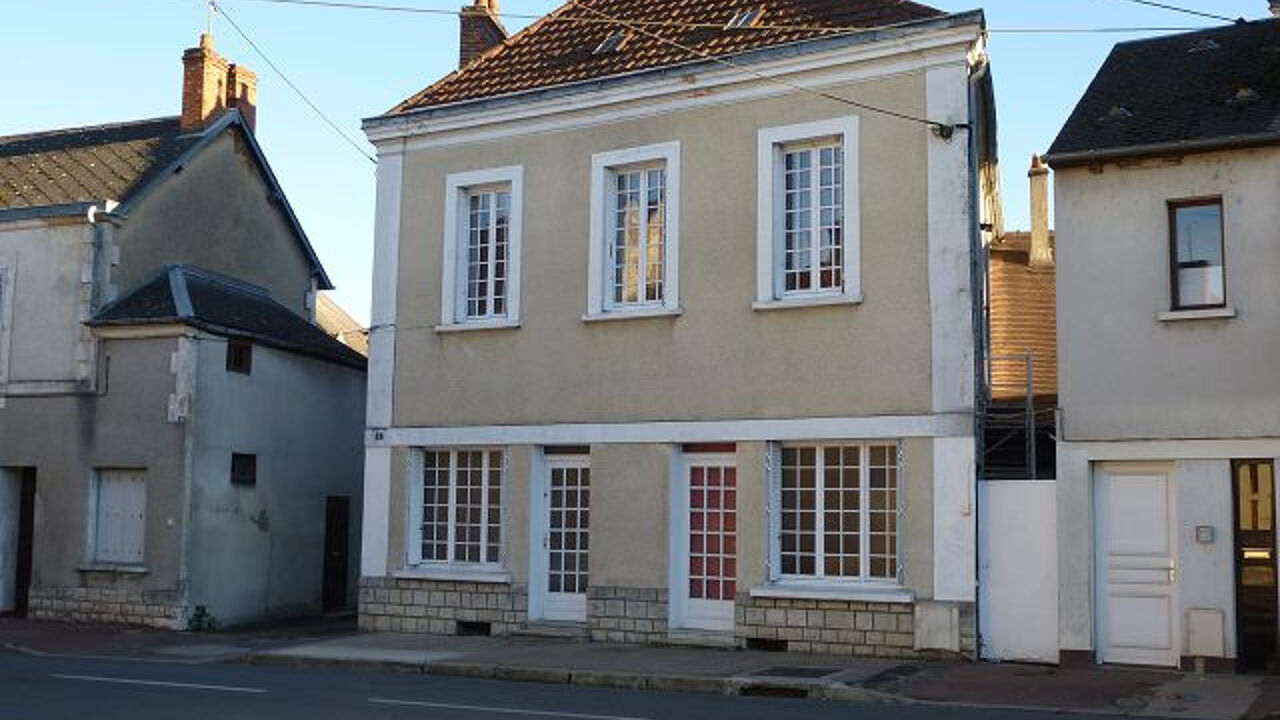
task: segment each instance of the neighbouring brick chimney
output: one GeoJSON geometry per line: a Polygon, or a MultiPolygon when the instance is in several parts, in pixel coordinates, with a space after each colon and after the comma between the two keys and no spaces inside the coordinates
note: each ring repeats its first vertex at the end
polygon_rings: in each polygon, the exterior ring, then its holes
{"type": "Polygon", "coordinates": [[[185,50],[182,58],[184,69],[180,130],[185,133],[200,130],[225,110],[228,92],[226,86],[229,67],[227,61],[214,50],[212,35],[205,33],[200,35],[199,46],[185,50]]]}
{"type": "Polygon", "coordinates": [[[252,133],[256,126],[256,101],[257,79],[256,74],[248,68],[239,64],[230,64],[228,71],[228,79],[226,103],[228,107],[238,109],[242,115],[248,130],[252,133]]]}
{"type": "Polygon", "coordinates": [[[197,132],[206,127],[230,107],[240,111],[250,132],[255,129],[257,77],[253,71],[242,65],[230,63],[214,50],[212,34],[201,34],[198,47],[186,49],[182,57],[184,68],[180,132],[197,132]]]}
{"type": "Polygon", "coordinates": [[[499,0],[474,0],[473,4],[462,8],[460,16],[460,34],[459,67],[465,66],[491,48],[499,44],[507,38],[508,34],[498,18],[499,8],[499,0]]]}
{"type": "Polygon", "coordinates": [[[1045,267],[1054,265],[1053,252],[1049,236],[1048,203],[1048,179],[1049,171],[1039,155],[1033,155],[1028,175],[1030,182],[1030,199],[1031,233],[1029,252],[1029,264],[1033,267],[1045,267]]]}
{"type": "Polygon", "coordinates": [[[1280,0],[1270,0],[1269,4],[1269,8],[1271,13],[1274,17],[1280,18],[1280,0]]]}

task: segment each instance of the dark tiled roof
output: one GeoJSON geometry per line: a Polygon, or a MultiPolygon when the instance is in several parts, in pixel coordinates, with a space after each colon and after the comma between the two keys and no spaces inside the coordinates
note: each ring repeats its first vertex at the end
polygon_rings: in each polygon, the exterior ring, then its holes
{"type": "Polygon", "coordinates": [[[219,335],[250,338],[263,344],[324,359],[362,369],[366,368],[366,360],[362,355],[331,337],[322,330],[273,300],[265,289],[209,271],[188,266],[172,265],[124,297],[102,309],[89,323],[96,326],[173,323],[185,323],[219,335]]]}
{"type": "Polygon", "coordinates": [[[1126,43],[1116,45],[1054,142],[1047,157],[1052,164],[1087,152],[1113,156],[1133,149],[1139,153],[1144,146],[1203,145],[1264,138],[1269,135],[1280,142],[1280,20],[1272,19],[1126,43]]]}
{"type": "MultiPolygon", "coordinates": [[[[426,107],[507,94],[698,61],[699,57],[644,33],[631,32],[619,51],[595,55],[592,51],[619,28],[613,23],[571,21],[567,18],[600,19],[584,8],[584,0],[571,0],[471,63],[404,101],[387,114],[395,114],[426,107]]],[[[833,35],[819,28],[878,28],[942,16],[942,11],[906,0],[663,0],[591,0],[588,5],[608,17],[624,21],[660,21],[684,24],[710,24],[716,27],[678,27],[644,26],[652,33],[708,55],[721,56],[833,35]],[[765,26],[788,26],[784,29],[721,29],[738,13],[764,4],[765,11],[758,24],[765,26]]]]}
{"type": "Polygon", "coordinates": [[[0,209],[20,208],[111,200],[124,201],[175,160],[200,137],[191,135],[179,136],[178,118],[172,117],[98,126],[57,130],[0,138],[0,209]]]}

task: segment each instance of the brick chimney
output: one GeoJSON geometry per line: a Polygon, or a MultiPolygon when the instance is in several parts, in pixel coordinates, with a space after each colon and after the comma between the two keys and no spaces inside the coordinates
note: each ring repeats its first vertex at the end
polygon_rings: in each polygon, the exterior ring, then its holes
{"type": "Polygon", "coordinates": [[[231,64],[228,69],[228,78],[226,103],[228,107],[238,109],[244,118],[246,126],[250,133],[254,132],[256,125],[256,100],[257,78],[255,73],[245,66],[238,64],[231,64]]]}
{"type": "Polygon", "coordinates": [[[1271,13],[1274,17],[1280,18],[1280,0],[1270,0],[1269,4],[1269,8],[1271,13]]]}
{"type": "Polygon", "coordinates": [[[245,66],[230,63],[214,50],[212,34],[201,34],[198,47],[186,49],[182,58],[184,68],[180,132],[200,132],[230,107],[240,111],[251,133],[256,125],[256,100],[257,78],[255,73],[245,66]]]}
{"type": "Polygon", "coordinates": [[[462,8],[460,15],[460,33],[459,68],[463,67],[507,38],[508,34],[498,18],[499,8],[499,0],[474,0],[473,4],[462,8]]]}
{"type": "Polygon", "coordinates": [[[200,35],[199,46],[185,50],[182,59],[184,68],[180,132],[195,132],[203,128],[226,109],[228,62],[214,50],[212,35],[205,33],[200,35]]]}
{"type": "Polygon", "coordinates": [[[1048,267],[1054,264],[1053,252],[1049,236],[1048,205],[1048,179],[1049,171],[1039,155],[1033,155],[1028,175],[1030,183],[1031,234],[1029,252],[1029,264],[1033,267],[1048,267]]]}

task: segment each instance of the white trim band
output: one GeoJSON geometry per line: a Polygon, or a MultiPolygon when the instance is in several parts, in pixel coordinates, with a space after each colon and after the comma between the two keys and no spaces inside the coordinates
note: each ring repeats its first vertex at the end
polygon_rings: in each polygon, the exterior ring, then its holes
{"type": "Polygon", "coordinates": [[[537,425],[493,425],[450,427],[398,427],[369,430],[366,434],[367,447],[428,446],[558,445],[601,443],[672,443],[846,439],[895,439],[907,437],[972,437],[972,416],[967,413],[944,414],[891,415],[852,417],[730,420],[722,421],[677,421],[634,423],[584,423],[537,425]]]}

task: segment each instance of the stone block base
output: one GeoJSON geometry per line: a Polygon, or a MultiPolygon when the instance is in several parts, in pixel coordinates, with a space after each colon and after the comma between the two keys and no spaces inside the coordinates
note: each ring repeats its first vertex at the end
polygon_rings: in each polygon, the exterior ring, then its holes
{"type": "Polygon", "coordinates": [[[891,603],[789,598],[753,598],[747,593],[739,593],[735,613],[735,634],[743,644],[750,646],[753,640],[762,645],[782,646],[786,651],[876,657],[907,658],[952,657],[965,652],[966,644],[971,652],[974,637],[972,612],[960,613],[958,651],[917,648],[915,603],[891,603]],[[966,618],[970,627],[968,631],[963,628],[966,618]]]}
{"type": "Polygon", "coordinates": [[[176,630],[185,629],[185,619],[175,591],[150,591],[110,588],[58,587],[32,587],[29,596],[29,617],[39,620],[134,625],[176,630]]]}
{"type": "Polygon", "coordinates": [[[468,582],[406,578],[361,577],[359,596],[359,628],[364,631],[426,633],[444,635],[459,634],[460,623],[488,623],[491,635],[509,635],[527,622],[527,587],[521,584],[468,582]]]}
{"type": "Polygon", "coordinates": [[[587,618],[591,639],[595,641],[623,643],[658,643],[666,641],[668,628],[668,592],[666,588],[640,588],[605,586],[592,586],[587,591],[587,618]]]}

